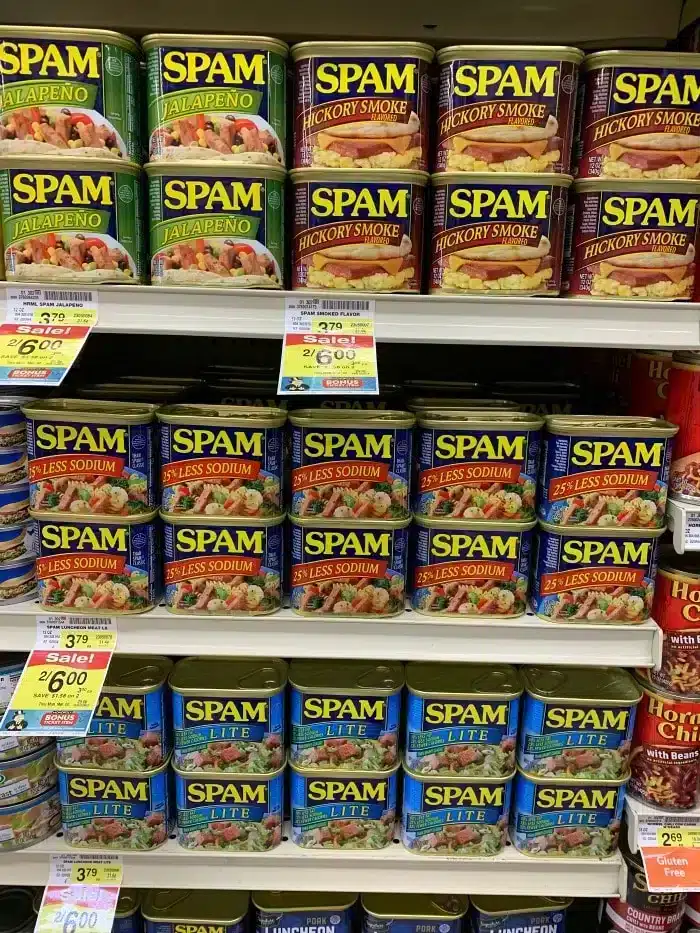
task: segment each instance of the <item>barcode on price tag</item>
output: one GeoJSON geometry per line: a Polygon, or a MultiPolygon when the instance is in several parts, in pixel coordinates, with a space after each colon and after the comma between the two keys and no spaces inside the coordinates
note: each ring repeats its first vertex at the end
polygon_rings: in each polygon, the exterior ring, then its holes
{"type": "Polygon", "coordinates": [[[374,300],[328,299],[320,299],[320,307],[319,309],[322,313],[334,311],[340,311],[369,312],[374,310],[374,300]]]}

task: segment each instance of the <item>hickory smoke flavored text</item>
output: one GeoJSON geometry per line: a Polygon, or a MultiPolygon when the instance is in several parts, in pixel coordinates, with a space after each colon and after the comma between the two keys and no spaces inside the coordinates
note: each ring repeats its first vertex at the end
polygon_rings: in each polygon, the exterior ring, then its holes
{"type": "Polygon", "coordinates": [[[294,46],[292,50],[296,73],[296,93],[294,105],[294,167],[399,169],[427,169],[428,153],[428,137],[427,128],[430,86],[427,67],[435,55],[432,47],[418,43],[307,42],[294,46]]]}
{"type": "Polygon", "coordinates": [[[430,282],[431,293],[511,293],[520,295],[559,294],[560,290],[567,194],[571,179],[568,175],[543,174],[535,178],[523,175],[442,173],[433,176],[434,187],[430,282]]]}
{"type": "Polygon", "coordinates": [[[583,54],[574,48],[504,47],[454,46],[439,51],[440,78],[436,171],[503,172],[526,173],[569,172],[578,70],[583,54]]]}

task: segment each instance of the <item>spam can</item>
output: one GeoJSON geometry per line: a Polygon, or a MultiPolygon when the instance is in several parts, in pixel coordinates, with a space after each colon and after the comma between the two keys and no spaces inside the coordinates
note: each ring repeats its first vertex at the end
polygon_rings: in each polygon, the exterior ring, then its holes
{"type": "Polygon", "coordinates": [[[38,530],[38,553],[36,571],[40,603],[44,608],[59,612],[122,615],[145,612],[159,601],[161,575],[158,544],[157,512],[138,514],[130,518],[95,517],[78,515],[61,517],[49,512],[39,512],[34,515],[38,530]]]}
{"type": "Polygon", "coordinates": [[[547,417],[540,474],[538,515],[543,521],[562,526],[577,525],[650,529],[663,528],[671,462],[672,438],[678,431],[678,426],[659,419],[628,416],[577,415],[562,417],[547,417]]]}
{"type": "Polygon", "coordinates": [[[226,616],[240,614],[264,615],[277,611],[281,604],[281,578],[283,558],[283,517],[218,519],[201,516],[164,513],[164,575],[166,608],[173,613],[203,613],[226,616]]]}
{"type": "Polygon", "coordinates": [[[189,850],[243,851],[262,852],[273,848],[281,843],[285,770],[283,765],[276,770],[263,774],[212,774],[201,771],[187,772],[175,768],[175,790],[177,810],[177,838],[180,845],[189,850]]]}
{"type": "Polygon", "coordinates": [[[537,778],[518,772],[514,782],[513,809],[511,817],[511,841],[518,850],[528,855],[542,857],[573,857],[599,859],[611,856],[616,852],[623,812],[627,774],[615,780],[601,781],[586,781],[578,777],[562,778],[537,778]]]}
{"type": "Polygon", "coordinates": [[[67,767],[141,772],[160,766],[170,753],[171,734],[170,725],[170,707],[167,684],[172,663],[167,657],[151,656],[117,655],[112,658],[86,738],[59,738],[57,742],[57,761],[67,767]]]}
{"type": "Polygon", "coordinates": [[[401,692],[404,682],[403,664],[396,662],[372,662],[357,660],[331,661],[293,660],[290,669],[291,697],[291,729],[290,762],[304,769],[382,771],[393,768],[398,762],[398,734],[401,706],[401,692]]]}
{"type": "Polygon", "coordinates": [[[36,511],[62,513],[70,516],[91,514],[127,517],[144,513],[156,508],[155,450],[151,433],[156,405],[69,399],[45,399],[23,407],[27,420],[27,438],[31,508],[36,511]]]}
{"type": "Polygon", "coordinates": [[[317,409],[301,409],[290,414],[291,432],[291,516],[344,521],[352,519],[393,521],[409,517],[409,489],[411,470],[413,416],[405,412],[388,410],[369,412],[317,409]]]}
{"type": "Polygon", "coordinates": [[[173,405],[159,410],[162,507],[164,513],[200,515],[216,518],[228,517],[265,518],[280,515],[282,511],[283,428],[287,413],[279,409],[241,406],[173,405]]]}
{"type": "Polygon", "coordinates": [[[528,522],[505,522],[495,525],[484,521],[455,522],[417,516],[412,536],[413,544],[412,558],[413,576],[412,607],[423,614],[458,618],[483,617],[518,617],[526,611],[534,519],[528,522]]]}
{"type": "Polygon", "coordinates": [[[0,852],[7,852],[27,848],[49,837],[59,828],[61,821],[61,810],[58,790],[54,785],[39,796],[17,804],[0,806],[0,852]]]}
{"type": "Polygon", "coordinates": [[[291,607],[302,615],[317,616],[388,617],[403,612],[406,585],[409,519],[366,523],[360,520],[346,520],[342,523],[292,518],[291,537],[291,607]]]}
{"type": "Polygon", "coordinates": [[[508,664],[493,666],[477,664],[442,664],[430,662],[411,662],[406,667],[407,691],[407,710],[405,730],[405,760],[408,767],[418,774],[499,777],[512,775],[515,765],[515,745],[518,726],[522,684],[516,669],[508,664]]]}
{"type": "Polygon", "coordinates": [[[533,611],[542,618],[558,622],[583,622],[635,624],[643,622],[650,618],[658,560],[659,538],[664,528],[652,529],[646,532],[622,527],[564,527],[541,522],[535,557],[531,599],[533,611]]]}
{"type": "Polygon", "coordinates": [[[294,843],[304,848],[325,849],[378,849],[387,846],[393,838],[396,818],[398,762],[392,769],[383,772],[367,771],[311,770],[291,764],[291,838],[294,843]]]}
{"type": "Polygon", "coordinates": [[[353,914],[358,895],[338,892],[329,893],[289,892],[266,891],[252,893],[252,900],[255,910],[255,933],[299,933],[316,929],[317,933],[351,933],[353,914]]]}
{"type": "Polygon", "coordinates": [[[571,899],[559,898],[519,896],[487,896],[479,895],[471,898],[470,918],[472,922],[473,933],[525,933],[526,929],[532,933],[566,933],[566,910],[572,903],[571,899]]]}
{"type": "MultiPolygon", "coordinates": [[[[416,437],[416,453],[417,473],[413,499],[414,514],[437,519],[500,522],[525,522],[535,518],[535,494],[539,468],[540,434],[544,419],[520,412],[482,411],[428,411],[420,412],[416,437]]],[[[438,408],[448,408],[447,402],[438,408]]]]}
{"type": "Polygon", "coordinates": [[[4,807],[22,803],[38,796],[55,786],[57,777],[53,745],[39,749],[24,757],[0,762],[0,806],[4,807]]]}
{"type": "Polygon", "coordinates": [[[214,898],[211,891],[172,889],[149,890],[143,894],[142,911],[145,933],[183,933],[192,927],[201,933],[245,933],[249,901],[249,893],[241,891],[217,891],[214,898]]]}
{"type": "Polygon", "coordinates": [[[26,482],[28,474],[27,461],[27,451],[25,446],[12,448],[4,448],[0,447],[0,487],[17,485],[26,482]]]}
{"type": "Polygon", "coordinates": [[[528,666],[520,669],[524,683],[523,712],[518,741],[518,766],[524,773],[541,778],[565,778],[576,777],[587,780],[609,780],[625,776],[629,770],[631,742],[636,712],[642,693],[634,678],[620,667],[597,668],[593,677],[588,668],[528,666]]]}
{"type": "Polygon", "coordinates": [[[258,774],[277,771],[284,763],[285,689],[287,678],[286,662],[277,659],[215,658],[193,657],[177,661],[170,678],[173,701],[174,750],[172,764],[182,772],[197,771],[258,774]]]}
{"type": "Polygon", "coordinates": [[[37,540],[35,523],[28,521],[17,525],[0,525],[0,566],[5,566],[18,561],[24,561],[28,558],[35,558],[37,554],[37,540]]]}
{"type": "Polygon", "coordinates": [[[361,896],[362,912],[362,933],[461,933],[466,926],[466,914],[469,902],[469,898],[450,895],[435,895],[408,893],[366,893],[361,896]]]}
{"type": "Polygon", "coordinates": [[[20,559],[0,564],[0,605],[8,605],[27,601],[33,599],[37,591],[37,581],[35,561],[35,557],[32,553],[20,559]]]}
{"type": "Polygon", "coordinates": [[[0,487],[0,526],[21,524],[29,518],[30,487],[27,481],[20,484],[0,487]]]}
{"type": "Polygon", "coordinates": [[[122,889],[119,895],[112,928],[112,933],[142,933],[143,925],[140,909],[141,895],[139,891],[134,889],[122,889]]]}
{"type": "Polygon", "coordinates": [[[401,836],[404,846],[410,851],[424,855],[445,855],[453,857],[488,856],[496,855],[505,847],[511,796],[512,774],[500,777],[466,777],[454,775],[436,775],[418,774],[405,766],[404,773],[401,836]]]}
{"type": "Polygon", "coordinates": [[[64,840],[68,845],[79,848],[103,848],[127,850],[149,850],[161,845],[165,842],[172,827],[169,794],[168,762],[157,768],[141,772],[126,773],[122,771],[78,768],[69,768],[59,764],[59,784],[64,840]]]}
{"type": "Polygon", "coordinates": [[[34,400],[34,396],[19,396],[9,395],[0,397],[0,448],[6,448],[21,447],[26,445],[26,419],[21,410],[22,405],[29,404],[34,400]]]}

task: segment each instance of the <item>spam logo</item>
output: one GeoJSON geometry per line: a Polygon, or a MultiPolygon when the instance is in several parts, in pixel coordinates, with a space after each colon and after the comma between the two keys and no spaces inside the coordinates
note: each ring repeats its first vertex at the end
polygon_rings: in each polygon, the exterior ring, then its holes
{"type": "Polygon", "coordinates": [[[82,776],[70,776],[68,782],[68,794],[71,801],[126,801],[149,802],[149,780],[143,779],[123,777],[117,778],[102,778],[82,776]]]}
{"type": "Polygon", "coordinates": [[[222,700],[214,698],[193,698],[185,700],[184,709],[185,723],[192,724],[217,723],[267,723],[269,715],[269,701],[265,698],[248,700],[244,699],[234,699],[222,700]]]}
{"type": "Polygon", "coordinates": [[[266,82],[266,54],[261,52],[251,53],[201,49],[169,49],[162,55],[162,70],[163,78],[173,84],[189,84],[201,86],[214,85],[218,86],[253,85],[263,86],[266,82]]]}
{"type": "Polygon", "coordinates": [[[450,531],[444,533],[436,532],[431,537],[430,552],[432,556],[440,558],[483,559],[492,559],[505,558],[516,560],[518,556],[520,537],[519,533],[507,534],[476,534],[458,533],[450,531]]]}
{"type": "Polygon", "coordinates": [[[164,205],[174,211],[219,212],[232,212],[251,211],[258,214],[263,211],[265,202],[264,183],[258,180],[243,181],[239,180],[223,180],[201,178],[199,179],[172,179],[165,182],[163,191],[164,205]]]}
{"type": "Polygon", "coordinates": [[[571,450],[571,464],[581,467],[651,467],[660,468],[663,463],[666,446],[665,440],[652,441],[600,440],[581,439],[572,441],[571,450]]]}
{"type": "Polygon", "coordinates": [[[648,566],[651,562],[655,541],[604,539],[605,540],[566,538],[564,541],[562,552],[562,562],[575,565],[587,565],[600,564],[648,566]]]}
{"type": "Polygon", "coordinates": [[[365,187],[358,185],[344,187],[339,185],[331,187],[317,186],[312,189],[310,208],[312,214],[318,217],[330,217],[334,219],[347,218],[409,218],[411,208],[411,191],[409,186],[387,186],[375,184],[365,187]]]}
{"type": "Polygon", "coordinates": [[[455,461],[468,460],[504,460],[523,461],[526,455],[527,439],[524,435],[515,436],[484,434],[480,435],[460,434],[446,434],[436,434],[435,441],[435,454],[437,458],[455,461]]]}
{"type": "Polygon", "coordinates": [[[96,45],[90,46],[85,45],[46,43],[2,40],[0,44],[0,75],[60,78],[82,78],[99,79],[101,75],[100,60],[100,47],[96,45]]]}
{"type": "Polygon", "coordinates": [[[188,527],[178,527],[176,531],[175,539],[178,553],[183,554],[198,553],[236,555],[264,554],[265,538],[265,532],[261,529],[252,531],[248,529],[223,529],[188,527]]]}
{"type": "Polygon", "coordinates": [[[457,701],[441,702],[426,702],[424,714],[424,721],[427,726],[436,725],[470,725],[487,726],[491,725],[508,726],[509,708],[509,703],[462,703],[457,701]]]}
{"type": "Polygon", "coordinates": [[[309,431],[304,433],[304,454],[310,458],[337,460],[338,459],[375,459],[390,460],[392,456],[393,433],[368,433],[317,432],[309,431]]]}
{"type": "Polygon", "coordinates": [[[391,553],[392,532],[364,531],[323,531],[307,530],[304,536],[304,551],[306,556],[351,557],[390,557],[391,553]]]}
{"type": "Polygon", "coordinates": [[[238,457],[246,455],[261,458],[264,453],[265,430],[247,431],[222,429],[217,431],[203,428],[175,427],[172,431],[172,450],[178,454],[191,455],[225,456],[238,457]]]}
{"type": "Polygon", "coordinates": [[[695,228],[697,220],[697,199],[693,197],[645,197],[641,195],[634,196],[623,194],[605,197],[602,203],[603,221],[613,227],[682,227],[695,228]]]}
{"type": "Polygon", "coordinates": [[[195,780],[186,782],[186,802],[196,805],[208,804],[266,805],[268,801],[268,783],[238,780],[234,781],[200,781],[195,780]]]}
{"type": "Polygon", "coordinates": [[[113,179],[110,174],[69,172],[43,172],[17,171],[12,173],[11,188],[11,195],[14,202],[21,205],[45,205],[73,207],[80,206],[110,206],[114,205],[113,186],[113,179]]]}
{"type": "Polygon", "coordinates": [[[353,803],[368,802],[375,802],[384,803],[387,799],[387,792],[388,780],[319,780],[313,779],[308,781],[307,790],[307,796],[310,801],[327,803],[336,802],[349,802],[353,803]]]}
{"type": "Polygon", "coordinates": [[[386,715],[386,699],[377,697],[345,698],[333,696],[308,696],[304,696],[302,711],[303,720],[311,722],[322,721],[352,721],[356,722],[369,721],[384,723],[386,715]]]}
{"type": "Polygon", "coordinates": [[[144,697],[138,696],[107,694],[101,694],[94,714],[96,718],[104,719],[125,720],[142,723],[144,715],[144,697]]]}
{"type": "Polygon", "coordinates": [[[690,106],[697,104],[700,99],[700,78],[697,71],[663,70],[643,72],[620,71],[616,72],[613,87],[613,98],[617,103],[633,105],[690,106]]]}
{"type": "Polygon", "coordinates": [[[449,187],[448,212],[450,217],[457,218],[522,220],[527,219],[548,219],[551,197],[551,189],[544,187],[518,188],[514,186],[497,186],[487,187],[458,185],[449,187]]]}
{"type": "Polygon", "coordinates": [[[42,553],[48,551],[55,551],[68,552],[85,550],[92,551],[127,553],[129,548],[129,528],[115,526],[111,527],[91,524],[72,525],[68,523],[55,524],[51,523],[41,523],[40,532],[40,545],[42,553]]]}
{"type": "Polygon", "coordinates": [[[370,96],[400,92],[407,94],[415,94],[418,86],[418,78],[416,65],[406,61],[378,60],[359,62],[322,62],[317,65],[315,73],[315,89],[323,94],[370,96]]]}
{"type": "Polygon", "coordinates": [[[555,810],[592,810],[597,811],[614,810],[617,804],[619,788],[606,789],[593,787],[558,787],[545,785],[536,787],[535,802],[536,811],[555,810]]]}
{"type": "Polygon", "coordinates": [[[547,706],[545,717],[545,728],[549,731],[606,731],[626,733],[630,720],[631,712],[629,708],[598,708],[567,706],[547,706]]]}
{"type": "Polygon", "coordinates": [[[38,451],[56,451],[102,453],[127,454],[129,434],[127,427],[111,426],[99,426],[52,423],[40,423],[36,425],[35,438],[35,445],[38,451]]]}
{"type": "Polygon", "coordinates": [[[493,62],[483,63],[467,63],[459,65],[454,71],[454,94],[460,97],[509,98],[556,97],[558,90],[559,67],[555,64],[543,65],[538,63],[526,64],[509,64],[503,67],[493,62]]]}
{"type": "Polygon", "coordinates": [[[457,784],[424,784],[424,802],[427,809],[450,807],[503,807],[505,800],[506,789],[504,784],[491,786],[485,785],[461,786],[457,784]]]}
{"type": "Polygon", "coordinates": [[[216,924],[179,923],[172,924],[173,933],[227,933],[228,927],[224,925],[216,924]]]}

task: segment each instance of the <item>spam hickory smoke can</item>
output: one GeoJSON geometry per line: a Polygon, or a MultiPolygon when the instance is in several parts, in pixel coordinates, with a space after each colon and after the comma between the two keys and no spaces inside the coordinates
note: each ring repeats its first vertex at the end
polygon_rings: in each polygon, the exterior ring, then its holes
{"type": "Polygon", "coordinates": [[[163,512],[164,530],[164,565],[165,603],[168,610],[177,613],[203,613],[222,615],[234,615],[238,613],[264,615],[280,609],[283,544],[283,516],[266,519],[222,519],[191,515],[173,515],[163,512]]]}
{"type": "Polygon", "coordinates": [[[459,523],[417,516],[412,536],[413,546],[411,565],[413,574],[412,607],[423,614],[461,618],[482,616],[511,617],[523,615],[526,611],[534,519],[530,522],[508,522],[497,524],[476,521],[459,523]]]}
{"type": "Polygon", "coordinates": [[[511,775],[515,765],[515,746],[522,686],[518,673],[511,665],[439,664],[428,662],[414,662],[407,665],[407,708],[405,742],[405,764],[414,771],[423,774],[451,774],[494,777],[511,775]]]}
{"type": "Polygon", "coordinates": [[[282,510],[283,427],[287,413],[277,408],[264,409],[252,406],[172,405],[159,410],[162,507],[164,513],[188,514],[214,517],[241,516],[257,518],[280,515],[282,510]]]}
{"type": "Polygon", "coordinates": [[[427,173],[404,170],[368,172],[349,169],[299,169],[292,171],[294,210],[292,250],[292,288],[360,290],[374,292],[420,292],[422,276],[423,237],[427,173]]]}
{"type": "Polygon", "coordinates": [[[294,103],[294,168],[317,166],[329,168],[416,169],[425,170],[428,166],[428,130],[430,83],[428,68],[434,57],[434,49],[426,44],[411,42],[305,42],[292,47],[296,76],[296,95],[294,103]]]}
{"type": "Polygon", "coordinates": [[[664,529],[655,529],[645,532],[617,527],[602,528],[580,527],[566,528],[541,522],[535,555],[531,599],[533,611],[545,619],[562,622],[641,623],[650,617],[658,559],[658,539],[664,529]]]}
{"type": "Polygon", "coordinates": [[[671,462],[672,438],[678,431],[677,425],[659,419],[625,416],[574,415],[547,417],[540,474],[538,515],[543,521],[560,526],[599,526],[605,528],[654,529],[663,528],[671,462]]]}
{"type": "Polygon", "coordinates": [[[291,837],[293,842],[305,848],[356,849],[376,849],[386,847],[393,839],[396,816],[398,763],[388,771],[348,771],[304,769],[292,764],[290,796],[291,812],[291,837]]]}
{"type": "Polygon", "coordinates": [[[249,896],[247,892],[237,891],[217,891],[214,898],[211,891],[172,889],[146,891],[143,897],[142,911],[145,933],[230,933],[245,933],[247,926],[246,921],[249,905],[249,896]]]}
{"type": "Polygon", "coordinates": [[[700,562],[694,554],[668,556],[658,569],[652,615],[662,632],[662,655],[660,668],[648,668],[646,676],[653,685],[669,692],[700,699],[700,562]]]}
{"type": "Polygon", "coordinates": [[[274,659],[223,658],[219,659],[196,657],[179,660],[170,677],[173,700],[173,718],[174,740],[173,765],[183,773],[196,771],[262,773],[276,771],[284,762],[285,692],[287,669],[285,661],[274,659]]]}
{"type": "Polygon", "coordinates": [[[254,933],[313,933],[351,933],[354,908],[357,901],[357,895],[339,892],[329,893],[289,892],[266,891],[252,893],[252,901],[255,908],[255,920],[254,933]]]}
{"type": "Polygon", "coordinates": [[[286,71],[287,45],[279,40],[265,37],[201,35],[154,35],[143,38],[147,69],[149,155],[152,162],[194,160],[285,165],[286,71]]]}
{"type": "Polygon", "coordinates": [[[398,734],[401,704],[401,692],[404,681],[403,665],[398,662],[335,661],[331,662],[294,660],[290,669],[291,697],[291,727],[290,762],[306,769],[383,771],[394,767],[398,760],[398,734]]]}
{"type": "Polygon", "coordinates": [[[670,494],[672,498],[692,504],[697,504],[700,498],[700,354],[695,351],[674,353],[669,376],[669,384],[667,410],[668,419],[679,426],[678,433],[674,444],[670,472],[670,494]]]}
{"type": "Polygon", "coordinates": [[[410,484],[413,416],[405,412],[388,410],[367,412],[303,409],[290,413],[291,431],[291,515],[310,518],[347,520],[353,519],[388,520],[406,519],[409,515],[409,488],[410,484]]]}
{"type": "Polygon", "coordinates": [[[465,916],[469,903],[469,898],[450,895],[433,895],[409,893],[366,893],[361,896],[362,912],[362,933],[462,933],[463,928],[468,927],[465,916]]]}
{"type": "Polygon", "coordinates": [[[403,612],[406,586],[409,518],[402,521],[364,522],[357,520],[346,520],[342,523],[293,518],[291,532],[291,607],[302,615],[385,617],[403,612]]]}
{"type": "Polygon", "coordinates": [[[579,64],[584,56],[578,49],[567,47],[517,46],[466,46],[447,47],[439,51],[440,77],[436,171],[537,173],[546,172],[569,172],[579,64]]]}
{"type": "Polygon", "coordinates": [[[571,899],[542,897],[517,896],[486,896],[478,895],[471,898],[470,916],[473,933],[532,933],[565,933],[566,925],[566,910],[572,903],[571,899]]]}
{"type": "Polygon", "coordinates": [[[152,285],[280,288],[283,283],[284,257],[284,171],[278,167],[262,165],[230,165],[178,163],[146,165],[149,191],[150,273],[152,285]]]}
{"type": "Polygon", "coordinates": [[[470,175],[452,172],[433,175],[433,232],[431,249],[430,292],[436,294],[558,295],[560,291],[568,188],[572,181],[571,176],[545,173],[538,175],[487,173],[470,175]]]}

